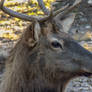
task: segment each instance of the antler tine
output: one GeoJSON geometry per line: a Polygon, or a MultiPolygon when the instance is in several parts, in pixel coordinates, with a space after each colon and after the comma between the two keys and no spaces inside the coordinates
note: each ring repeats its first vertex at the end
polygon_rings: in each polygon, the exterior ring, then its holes
{"type": "Polygon", "coordinates": [[[11,16],[19,18],[23,20],[29,21],[33,21],[38,20],[40,22],[42,22],[48,20],[48,17],[49,19],[51,15],[53,17],[61,13],[60,17],[61,16],[62,17],[68,13],[74,8],[78,5],[79,5],[79,3],[83,0],[76,0],[74,4],[68,8],[69,5],[67,5],[64,7],[53,13],[53,11],[49,11],[45,6],[43,2],[43,0],[37,0],[40,7],[47,16],[43,17],[43,18],[35,16],[30,16],[20,13],[19,13],[8,8],[4,6],[4,1],[6,0],[1,0],[0,4],[0,8],[1,10],[9,15],[11,15],[11,16]],[[62,11],[63,11],[63,12],[62,13],[62,11]]]}
{"type": "Polygon", "coordinates": [[[69,6],[69,4],[67,4],[67,5],[54,12],[53,16],[54,15],[55,16],[60,13],[67,9],[69,6]]]}
{"type": "Polygon", "coordinates": [[[37,20],[41,19],[35,16],[30,16],[20,13],[14,11],[10,9],[9,9],[6,7],[4,5],[5,0],[1,0],[0,4],[0,8],[1,10],[9,15],[11,15],[11,16],[19,18],[23,20],[29,21],[33,21],[37,19],[37,20]]]}
{"type": "Polygon", "coordinates": [[[42,10],[47,16],[44,17],[40,19],[40,23],[41,22],[48,20],[50,17],[51,15],[53,17],[57,15],[57,13],[59,13],[63,11],[67,8],[68,8],[69,5],[67,5],[60,9],[55,12],[54,13],[53,15],[53,11],[49,11],[45,6],[43,0],[37,0],[39,5],[42,10]]]}
{"type": "Polygon", "coordinates": [[[81,2],[83,0],[75,0],[75,2],[72,6],[68,6],[70,5],[68,4],[62,8],[54,12],[52,11],[52,14],[51,14],[51,10],[50,12],[45,6],[43,2],[43,0],[37,0],[40,7],[43,11],[44,13],[48,15],[49,16],[46,16],[39,21],[43,21],[42,22],[47,20],[50,16],[51,15],[53,15],[51,16],[53,17],[57,16],[59,13],[61,18],[62,17],[69,13],[69,12],[73,10],[73,8],[77,7],[81,2]]]}
{"type": "Polygon", "coordinates": [[[66,6],[64,10],[66,10],[62,12],[62,9],[55,12],[54,12],[53,16],[55,16],[59,14],[60,13],[61,13],[60,17],[62,17],[69,13],[71,11],[75,8],[80,4],[82,0],[75,0],[75,3],[71,6],[70,7],[66,6]]]}
{"type": "Polygon", "coordinates": [[[50,12],[45,6],[43,0],[37,0],[40,7],[44,13],[44,14],[49,15],[50,13],[50,12]]]}

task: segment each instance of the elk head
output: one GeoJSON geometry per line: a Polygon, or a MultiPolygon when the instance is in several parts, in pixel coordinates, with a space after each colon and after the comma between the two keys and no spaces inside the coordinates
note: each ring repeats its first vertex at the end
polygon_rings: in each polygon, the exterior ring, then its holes
{"type": "MultiPolygon", "coordinates": [[[[68,5],[61,9],[55,12],[51,12],[46,9],[42,0],[38,0],[38,2],[43,11],[47,15],[42,18],[41,17],[31,16],[26,15],[15,12],[3,6],[4,2],[4,0],[1,0],[0,6],[1,10],[10,15],[16,17],[20,18],[24,20],[31,21],[32,23],[25,31],[22,36],[19,42],[18,42],[13,50],[12,60],[11,58],[8,62],[8,63],[12,63],[10,67],[12,69],[7,69],[7,66],[6,69],[6,73],[8,70],[8,74],[11,70],[11,75],[10,79],[11,81],[8,80],[8,82],[2,85],[7,85],[6,89],[3,88],[4,91],[1,92],[22,92],[18,90],[23,90],[23,92],[31,92],[30,89],[31,91],[33,87],[37,89],[37,87],[40,87],[40,92],[44,92],[45,90],[43,89],[47,88],[51,88],[55,89],[54,92],[59,92],[59,89],[61,92],[65,86],[66,83],[72,78],[77,76],[81,76],[85,75],[87,76],[91,74],[92,74],[92,53],[91,53],[82,47],[66,33],[69,29],[75,17],[75,14],[68,14],[71,10],[77,6],[81,1],[82,0],[76,0],[74,4],[71,6],[68,5]],[[17,78],[20,79],[18,85],[15,81],[14,83],[14,79],[18,80],[17,79],[17,78]],[[21,83],[28,85],[26,88],[23,89],[24,84],[23,86],[21,83]],[[22,72],[24,77],[21,79],[20,80],[21,77],[19,75],[20,73],[22,77],[22,72]],[[29,88],[28,91],[26,91],[24,90],[28,88],[29,88]],[[11,84],[10,89],[9,88],[9,83],[11,84]],[[25,80],[29,80],[27,82],[23,81],[25,80]],[[29,84],[31,85],[29,87],[28,83],[29,84]],[[15,86],[15,90],[13,90],[14,88],[15,86]],[[21,86],[22,88],[22,89],[20,88],[21,86]],[[70,22],[68,21],[71,20],[70,22]],[[27,79],[22,79],[25,78],[27,79]]],[[[5,73],[5,80],[7,80],[6,75],[5,73]]]]}

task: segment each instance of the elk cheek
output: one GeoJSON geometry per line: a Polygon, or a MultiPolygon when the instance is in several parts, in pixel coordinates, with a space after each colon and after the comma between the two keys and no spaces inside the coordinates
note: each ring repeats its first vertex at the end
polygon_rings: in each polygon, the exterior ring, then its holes
{"type": "Polygon", "coordinates": [[[46,62],[44,58],[45,57],[40,57],[39,62],[39,68],[41,71],[42,73],[44,69],[46,64],[44,63],[46,62]]]}

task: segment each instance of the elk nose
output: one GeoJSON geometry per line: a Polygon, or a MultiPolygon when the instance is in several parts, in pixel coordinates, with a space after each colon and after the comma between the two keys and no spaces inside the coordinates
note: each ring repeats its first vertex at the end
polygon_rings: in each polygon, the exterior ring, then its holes
{"type": "Polygon", "coordinates": [[[81,48],[80,53],[81,57],[80,55],[80,59],[82,68],[84,71],[92,73],[92,53],[87,50],[83,48],[81,48]]]}

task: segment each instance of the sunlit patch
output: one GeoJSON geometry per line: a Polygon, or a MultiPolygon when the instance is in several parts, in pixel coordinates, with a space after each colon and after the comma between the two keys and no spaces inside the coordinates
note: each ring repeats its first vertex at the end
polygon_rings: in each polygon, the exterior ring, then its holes
{"type": "Polygon", "coordinates": [[[14,34],[14,32],[10,30],[5,31],[7,30],[1,30],[0,33],[0,37],[3,38],[13,40],[17,40],[19,37],[19,35],[14,34]]]}
{"type": "Polygon", "coordinates": [[[92,45],[90,45],[86,43],[82,46],[85,48],[90,51],[92,51],[92,45]]]}

